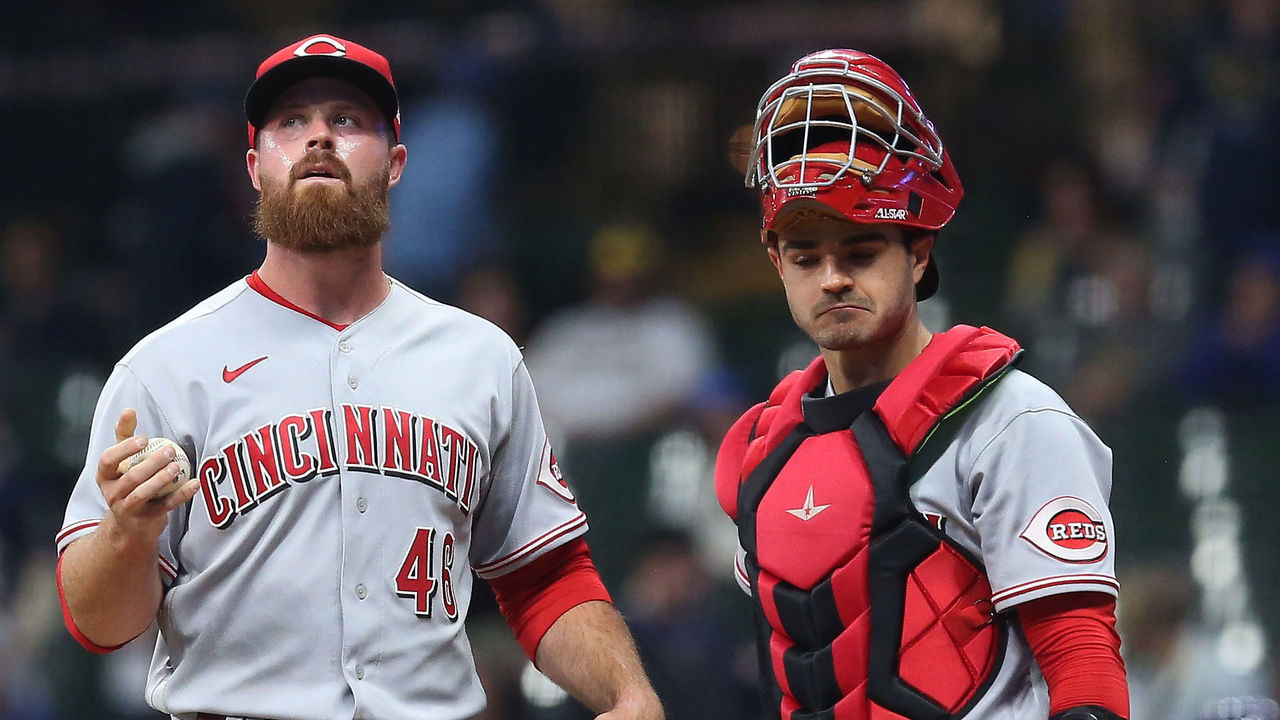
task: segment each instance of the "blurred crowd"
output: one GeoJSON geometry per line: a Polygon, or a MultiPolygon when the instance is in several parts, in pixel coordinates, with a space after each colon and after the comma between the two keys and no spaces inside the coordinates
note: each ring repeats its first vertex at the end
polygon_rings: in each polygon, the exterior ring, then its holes
{"type": "MultiPolygon", "coordinates": [[[[254,197],[243,173],[242,94],[262,54],[312,31],[331,31],[385,52],[401,87],[408,171],[392,195],[393,230],[385,248],[389,272],[419,290],[495,321],[523,346],[560,462],[590,517],[592,553],[635,635],[671,719],[758,718],[749,607],[729,573],[735,534],[712,497],[711,466],[723,430],[782,376],[817,354],[794,326],[758,240],[757,207],[728,160],[729,138],[752,119],[758,93],[799,55],[822,47],[851,46],[886,58],[907,78],[953,154],[968,195],[936,246],[943,279],[939,295],[921,306],[935,330],[956,322],[991,325],[1017,337],[1028,350],[1023,367],[1055,386],[1113,449],[1121,628],[1136,720],[1275,719],[1280,641],[1280,526],[1270,514],[1280,503],[1280,0],[901,0],[679,3],[668,0],[599,0],[174,3],[55,0],[14,10],[22,21],[0,24],[0,106],[10,120],[4,154],[15,172],[0,203],[0,720],[156,719],[140,702],[150,638],[104,659],[81,651],[63,630],[54,578],[54,535],[83,455],[93,403],[112,364],[141,336],[256,267],[264,250],[247,223],[254,197]]],[[[530,668],[480,583],[469,627],[496,720],[570,720],[589,716],[530,668]]]]}

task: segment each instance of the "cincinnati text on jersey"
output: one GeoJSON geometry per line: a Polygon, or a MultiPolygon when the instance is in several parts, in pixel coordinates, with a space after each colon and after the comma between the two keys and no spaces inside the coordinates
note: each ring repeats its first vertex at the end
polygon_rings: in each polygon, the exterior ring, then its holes
{"type": "Polygon", "coordinates": [[[260,427],[201,460],[198,471],[203,502],[211,525],[226,528],[239,516],[293,485],[336,474],[341,470],[374,473],[423,483],[444,493],[466,515],[474,504],[480,472],[479,447],[462,433],[431,418],[390,407],[342,404],[335,422],[334,412],[324,408],[287,416],[278,421],[260,427]]]}

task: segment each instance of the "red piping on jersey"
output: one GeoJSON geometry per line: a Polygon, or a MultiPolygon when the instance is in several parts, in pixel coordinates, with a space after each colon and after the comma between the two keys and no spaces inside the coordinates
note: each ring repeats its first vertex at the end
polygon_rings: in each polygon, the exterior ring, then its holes
{"type": "Polygon", "coordinates": [[[594,600],[612,601],[591,559],[586,541],[579,537],[506,575],[489,581],[494,591],[500,610],[528,657],[536,662],[537,647],[547,631],[565,612],[582,603],[594,600]]]}
{"type": "Polygon", "coordinates": [[[158,556],[158,564],[159,568],[168,578],[171,581],[176,579],[178,572],[176,567],[165,558],[162,556],[158,556]]]}
{"type": "Polygon", "coordinates": [[[1116,631],[1115,598],[1099,592],[1075,592],[1029,601],[1017,607],[1020,624],[1046,681],[1050,697],[1050,716],[1080,705],[1093,705],[1103,707],[1124,718],[1129,717],[1128,691],[1124,663],[1120,653],[1120,639],[1116,631]]]}
{"type": "Polygon", "coordinates": [[[246,278],[247,285],[268,299],[282,306],[311,318],[328,326],[338,331],[342,331],[349,327],[350,323],[342,324],[332,322],[291,302],[273,290],[261,279],[257,270],[246,278]]]}
{"type": "Polygon", "coordinates": [[[474,567],[476,573],[487,579],[493,575],[502,572],[508,567],[522,558],[544,547],[567,534],[586,525],[587,520],[585,514],[580,512],[576,517],[547,532],[518,549],[492,562],[474,567]]]}
{"type": "Polygon", "coordinates": [[[1119,585],[1117,580],[1109,576],[1100,574],[1075,574],[1043,578],[1009,587],[993,595],[992,601],[1003,609],[1017,604],[1016,598],[1034,592],[1064,585],[1098,584],[1107,585],[1118,591],[1119,585]]]}
{"type": "Polygon", "coordinates": [[[59,532],[55,540],[59,544],[67,537],[82,530],[86,530],[96,527],[100,524],[101,520],[86,520],[69,525],[59,532]]]}

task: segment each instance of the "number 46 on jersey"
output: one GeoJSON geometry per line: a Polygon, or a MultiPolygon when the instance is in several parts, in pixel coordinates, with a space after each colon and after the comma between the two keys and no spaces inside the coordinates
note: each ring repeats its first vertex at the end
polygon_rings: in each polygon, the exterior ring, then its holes
{"type": "Polygon", "coordinates": [[[396,591],[399,596],[414,599],[414,613],[420,618],[431,618],[435,596],[439,593],[445,616],[451,621],[458,620],[458,609],[451,574],[454,558],[454,538],[451,532],[445,531],[440,540],[439,556],[437,553],[437,530],[432,527],[418,527],[406,556],[396,577],[396,591]]]}

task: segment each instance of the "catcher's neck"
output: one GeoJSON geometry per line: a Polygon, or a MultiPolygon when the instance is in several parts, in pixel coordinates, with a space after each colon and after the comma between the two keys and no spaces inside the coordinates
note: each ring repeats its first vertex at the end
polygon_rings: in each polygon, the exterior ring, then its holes
{"type": "Polygon", "coordinates": [[[821,349],[835,393],[842,393],[893,378],[921,353],[932,338],[932,334],[916,316],[912,321],[904,324],[903,331],[885,341],[842,350],[821,349]]]}

